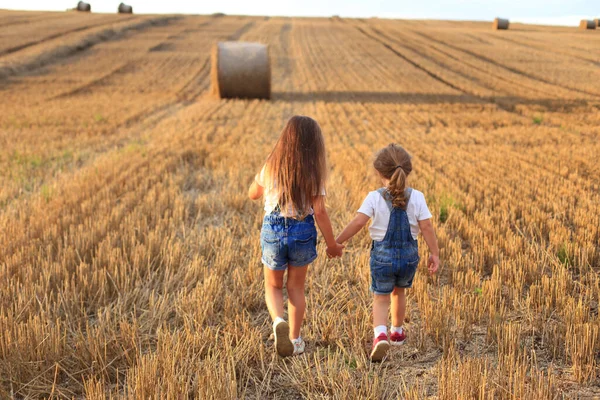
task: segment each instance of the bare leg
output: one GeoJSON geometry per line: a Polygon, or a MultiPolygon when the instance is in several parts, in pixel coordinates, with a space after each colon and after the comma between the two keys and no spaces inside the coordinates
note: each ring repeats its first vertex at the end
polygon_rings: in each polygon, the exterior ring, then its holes
{"type": "Polygon", "coordinates": [[[394,290],[391,297],[391,309],[392,325],[396,327],[402,327],[404,322],[406,310],[406,301],[405,288],[394,287],[394,290]]]}
{"type": "Polygon", "coordinates": [[[373,326],[376,327],[382,325],[387,326],[388,318],[388,312],[390,304],[390,295],[382,295],[374,294],[373,305],[373,326]]]}
{"type": "Polygon", "coordinates": [[[305,282],[308,266],[298,267],[289,266],[288,271],[287,287],[288,295],[288,310],[290,329],[290,339],[297,339],[300,335],[300,331],[306,308],[305,292],[305,282]]]}
{"type": "Polygon", "coordinates": [[[285,271],[273,271],[266,267],[264,267],[265,291],[265,299],[270,315],[273,321],[277,317],[283,318],[284,314],[283,299],[283,278],[285,271]]]}

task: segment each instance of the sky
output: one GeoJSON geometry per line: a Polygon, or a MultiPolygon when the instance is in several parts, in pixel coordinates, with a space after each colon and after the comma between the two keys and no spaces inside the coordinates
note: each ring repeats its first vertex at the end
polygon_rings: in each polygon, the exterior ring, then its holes
{"type": "MultiPolygon", "coordinates": [[[[408,0],[229,0],[209,1],[187,0],[124,0],[126,4],[132,5],[135,13],[174,13],[207,14],[218,12],[249,15],[322,16],[339,15],[343,17],[369,17],[423,19],[484,20],[491,20],[497,16],[507,18],[514,22],[520,22],[559,25],[577,25],[580,19],[600,18],[600,0],[408,0]]],[[[0,0],[0,9],[39,10],[48,10],[63,11],[76,5],[78,0],[0,0]]],[[[121,0],[88,0],[94,12],[114,12],[121,0]]]]}

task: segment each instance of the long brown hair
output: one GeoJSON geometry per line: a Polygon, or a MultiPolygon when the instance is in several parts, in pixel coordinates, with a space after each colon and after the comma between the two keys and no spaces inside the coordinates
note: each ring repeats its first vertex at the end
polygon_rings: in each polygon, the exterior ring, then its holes
{"type": "Polygon", "coordinates": [[[293,116],[287,123],[266,162],[266,172],[279,194],[279,206],[284,213],[291,207],[294,216],[302,219],[306,216],[315,196],[320,195],[325,188],[326,174],[326,158],[324,140],[320,127],[316,121],[309,117],[303,116],[293,116]]]}
{"type": "Polygon", "coordinates": [[[406,185],[406,179],[412,170],[411,156],[404,148],[396,144],[392,143],[377,152],[373,164],[374,167],[382,177],[389,179],[388,190],[392,198],[392,202],[393,206],[405,209],[407,204],[404,193],[406,185]]]}

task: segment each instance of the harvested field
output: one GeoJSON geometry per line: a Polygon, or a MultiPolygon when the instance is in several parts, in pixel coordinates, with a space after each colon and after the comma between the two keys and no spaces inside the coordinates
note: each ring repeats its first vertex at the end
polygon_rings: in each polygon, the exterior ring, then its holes
{"type": "MultiPolygon", "coordinates": [[[[154,16],[0,11],[0,398],[8,398],[308,398],[470,398],[531,399],[596,398],[600,395],[600,59],[600,32],[510,23],[510,30],[492,31],[489,22],[425,21],[218,16],[154,16]],[[331,169],[327,203],[336,233],[351,219],[367,192],[378,187],[369,164],[374,150],[396,141],[415,155],[410,184],[426,194],[442,250],[440,274],[430,278],[422,264],[408,298],[408,341],[381,364],[370,364],[367,352],[371,342],[368,233],[358,234],[340,260],[328,261],[322,243],[307,284],[306,355],[280,360],[272,350],[271,327],[263,296],[259,238],[262,206],[247,199],[245,192],[287,119],[294,114],[311,115],[322,125],[331,169]],[[219,100],[210,94],[210,60],[213,43],[232,39],[269,45],[272,78],[271,100],[219,100]]],[[[426,245],[421,243],[422,260],[426,260],[426,245]]]]}

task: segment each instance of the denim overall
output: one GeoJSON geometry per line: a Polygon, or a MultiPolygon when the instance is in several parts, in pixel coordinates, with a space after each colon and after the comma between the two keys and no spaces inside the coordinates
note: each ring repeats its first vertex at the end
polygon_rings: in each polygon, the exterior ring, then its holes
{"type": "MultiPolygon", "coordinates": [[[[388,228],[383,241],[372,241],[370,261],[371,279],[371,291],[376,294],[390,294],[395,287],[410,288],[419,262],[418,243],[412,236],[407,211],[401,208],[393,207],[391,197],[386,188],[381,188],[377,191],[385,200],[391,212],[388,228]]],[[[406,188],[404,195],[408,203],[412,192],[412,188],[406,188]]]]}

